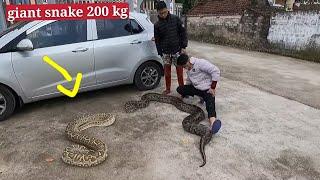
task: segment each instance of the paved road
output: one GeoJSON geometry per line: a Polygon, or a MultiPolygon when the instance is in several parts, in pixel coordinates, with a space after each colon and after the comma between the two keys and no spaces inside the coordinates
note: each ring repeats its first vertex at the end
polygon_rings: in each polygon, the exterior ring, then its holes
{"type": "Polygon", "coordinates": [[[320,109],[320,64],[305,61],[287,57],[249,51],[245,51],[232,48],[227,48],[223,46],[219,46],[201,43],[192,42],[189,50],[193,55],[211,60],[221,68],[223,77],[234,80],[243,82],[267,92],[291,99],[315,108],[320,109]]]}
{"type": "MultiPolygon", "coordinates": [[[[63,97],[39,102],[27,105],[8,120],[0,123],[0,179],[146,179],[271,179],[320,179],[320,129],[319,92],[320,77],[319,73],[320,65],[279,56],[239,50],[225,47],[191,42],[189,50],[193,55],[205,57],[209,59],[220,67],[222,71],[222,79],[218,86],[216,101],[218,116],[223,120],[223,127],[219,133],[206,148],[208,160],[207,165],[202,168],[197,167],[201,164],[201,157],[198,148],[199,138],[184,131],[181,124],[182,120],[187,114],[179,111],[172,106],[159,103],[153,103],[147,108],[128,115],[122,111],[122,106],[125,101],[139,98],[144,93],[138,91],[132,86],[124,86],[111,88],[80,94],[74,99],[63,97]],[[80,115],[100,112],[111,112],[116,114],[117,120],[114,125],[106,128],[101,127],[89,129],[87,133],[104,141],[108,146],[108,158],[104,163],[96,167],[88,169],[72,167],[63,163],[60,158],[63,148],[71,143],[64,137],[64,130],[68,122],[80,115]],[[46,162],[51,158],[55,159],[51,162],[46,162]]],[[[197,98],[188,101],[196,104],[197,98]]],[[[153,91],[161,92],[162,86],[153,91]]],[[[175,80],[172,85],[177,86],[175,80]]]]}

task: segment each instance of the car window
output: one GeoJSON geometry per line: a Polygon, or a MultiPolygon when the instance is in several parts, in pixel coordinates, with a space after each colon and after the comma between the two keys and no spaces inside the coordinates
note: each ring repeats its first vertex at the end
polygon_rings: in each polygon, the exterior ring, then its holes
{"type": "Polygon", "coordinates": [[[87,24],[86,20],[69,20],[67,21],[56,21],[52,23],[46,25],[34,31],[28,35],[27,34],[27,38],[31,40],[35,49],[40,48],[56,46],[75,43],[83,42],[87,40],[87,24]]]}
{"type": "Polygon", "coordinates": [[[17,51],[16,50],[16,46],[21,40],[25,39],[27,35],[26,36],[26,32],[23,32],[11,41],[5,45],[5,46],[0,49],[0,53],[13,52],[17,51]]]}
{"type": "Polygon", "coordinates": [[[5,35],[8,34],[8,33],[21,28],[29,23],[30,22],[23,21],[19,21],[21,22],[18,22],[10,26],[0,33],[0,38],[5,35]]]}
{"type": "Polygon", "coordinates": [[[131,24],[132,32],[133,34],[137,34],[143,31],[143,28],[133,19],[131,19],[131,24]]]}
{"type": "Polygon", "coordinates": [[[98,39],[105,39],[117,37],[127,36],[132,34],[131,32],[130,21],[126,19],[113,20],[107,19],[97,19],[96,22],[97,27],[97,31],[98,39]]]}

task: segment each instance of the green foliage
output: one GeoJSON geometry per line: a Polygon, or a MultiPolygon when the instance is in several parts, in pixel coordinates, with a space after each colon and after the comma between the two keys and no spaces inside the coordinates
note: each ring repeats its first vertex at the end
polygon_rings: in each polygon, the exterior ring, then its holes
{"type": "Polygon", "coordinates": [[[182,3],[183,5],[183,14],[184,14],[188,13],[191,8],[193,8],[197,1],[198,0],[176,0],[176,3],[182,3]]]}
{"type": "Polygon", "coordinates": [[[258,2],[258,0],[251,0],[251,6],[257,6],[258,2]]]}

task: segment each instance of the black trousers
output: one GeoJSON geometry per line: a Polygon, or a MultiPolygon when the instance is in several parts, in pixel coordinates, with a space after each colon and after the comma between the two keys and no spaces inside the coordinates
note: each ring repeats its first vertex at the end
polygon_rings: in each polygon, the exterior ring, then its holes
{"type": "Polygon", "coordinates": [[[215,117],[216,117],[215,104],[215,97],[211,94],[207,92],[209,90],[204,90],[204,91],[196,89],[193,85],[182,85],[184,86],[180,86],[177,88],[177,92],[184,97],[187,96],[192,96],[196,95],[197,96],[202,97],[206,104],[206,109],[208,113],[208,118],[215,117]]]}

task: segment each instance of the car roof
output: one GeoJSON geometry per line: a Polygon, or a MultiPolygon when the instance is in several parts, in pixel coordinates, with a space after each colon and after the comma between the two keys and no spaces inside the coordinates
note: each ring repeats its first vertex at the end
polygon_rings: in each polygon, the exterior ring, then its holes
{"type": "MultiPolygon", "coordinates": [[[[139,19],[140,18],[144,18],[148,17],[147,14],[134,12],[130,12],[129,14],[129,18],[135,18],[139,19]]],[[[33,26],[45,21],[47,20],[36,20],[34,21],[30,21],[28,24],[28,26],[32,27],[33,26]]]]}
{"type": "MultiPolygon", "coordinates": [[[[4,46],[5,42],[8,42],[15,38],[17,34],[19,34],[23,31],[32,27],[47,20],[34,20],[36,21],[31,21],[19,29],[12,32],[10,32],[2,37],[0,37],[0,48],[2,48],[4,46]]],[[[144,22],[146,21],[144,21],[148,16],[146,14],[134,12],[130,12],[129,14],[129,18],[133,18],[135,19],[144,25],[145,25],[144,22]]]]}
{"type": "MultiPolygon", "coordinates": [[[[148,17],[147,14],[134,12],[130,12],[129,14],[129,18],[139,19],[143,18],[144,19],[148,17]]],[[[32,21],[28,24],[31,26],[34,26],[42,22],[47,21],[45,20],[35,20],[37,21],[32,21]]]]}
{"type": "Polygon", "coordinates": [[[147,14],[134,12],[130,12],[129,15],[133,17],[147,17],[147,14]]]}

